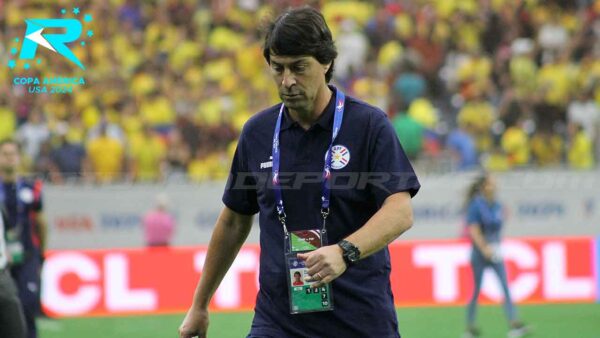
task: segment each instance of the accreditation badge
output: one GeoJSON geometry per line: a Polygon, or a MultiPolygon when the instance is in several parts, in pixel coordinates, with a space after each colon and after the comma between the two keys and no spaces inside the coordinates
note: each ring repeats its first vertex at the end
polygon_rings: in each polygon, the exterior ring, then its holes
{"type": "Polygon", "coordinates": [[[25,251],[23,246],[19,239],[19,235],[16,231],[12,230],[8,230],[6,234],[6,249],[10,258],[10,264],[14,266],[22,264],[24,260],[25,256],[25,251]]]}
{"type": "Polygon", "coordinates": [[[315,282],[306,282],[304,278],[309,277],[308,270],[303,260],[297,258],[297,254],[315,250],[321,247],[324,241],[325,234],[320,230],[306,230],[302,231],[294,231],[290,232],[289,243],[286,243],[289,249],[286,255],[286,262],[288,273],[288,283],[290,310],[291,314],[333,310],[331,287],[329,283],[320,287],[314,287],[315,282]]]}

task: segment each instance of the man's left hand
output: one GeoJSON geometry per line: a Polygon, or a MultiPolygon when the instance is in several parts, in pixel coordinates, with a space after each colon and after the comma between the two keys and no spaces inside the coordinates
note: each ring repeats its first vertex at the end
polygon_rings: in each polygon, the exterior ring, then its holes
{"type": "Polygon", "coordinates": [[[304,280],[307,282],[316,282],[312,287],[319,287],[331,282],[341,275],[345,271],[347,267],[342,254],[342,249],[337,245],[329,245],[310,252],[298,254],[297,257],[305,261],[309,276],[304,280]]]}

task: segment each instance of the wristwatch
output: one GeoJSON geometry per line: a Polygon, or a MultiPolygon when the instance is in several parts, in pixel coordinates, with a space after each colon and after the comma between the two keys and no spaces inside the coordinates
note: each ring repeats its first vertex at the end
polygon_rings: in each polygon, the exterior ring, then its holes
{"type": "Polygon", "coordinates": [[[342,240],[336,244],[342,249],[343,253],[343,258],[347,265],[348,266],[354,265],[360,258],[361,253],[360,252],[360,251],[355,245],[350,242],[345,240],[342,240]]]}

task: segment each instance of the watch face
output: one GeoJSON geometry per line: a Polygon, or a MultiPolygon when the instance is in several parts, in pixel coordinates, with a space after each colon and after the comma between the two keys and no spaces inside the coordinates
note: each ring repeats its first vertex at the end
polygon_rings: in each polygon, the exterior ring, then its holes
{"type": "Polygon", "coordinates": [[[351,263],[354,263],[358,261],[360,257],[360,253],[358,249],[353,244],[346,241],[341,241],[339,244],[342,248],[344,252],[343,257],[344,255],[344,259],[351,263]]]}
{"type": "Polygon", "coordinates": [[[354,251],[352,251],[348,253],[348,256],[347,256],[350,261],[355,262],[358,260],[358,256],[356,252],[354,251]]]}

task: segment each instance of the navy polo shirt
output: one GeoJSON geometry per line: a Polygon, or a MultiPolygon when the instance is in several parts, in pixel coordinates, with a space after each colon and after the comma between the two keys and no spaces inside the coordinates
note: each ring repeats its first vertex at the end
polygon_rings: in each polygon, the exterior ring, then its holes
{"type": "MultiPolygon", "coordinates": [[[[272,168],[272,141],[280,103],[253,116],[244,127],[239,140],[223,200],[226,206],[241,214],[259,214],[261,255],[260,260],[259,290],[250,336],[271,337],[399,337],[396,316],[390,282],[390,256],[387,248],[361,260],[332,282],[334,311],[291,315],[288,297],[287,274],[284,256],[284,234],[275,209],[276,203],[270,177],[272,168]]],[[[402,148],[391,124],[382,110],[346,95],[344,118],[335,145],[342,145],[348,153],[332,172],[331,212],[327,221],[328,243],[334,244],[362,227],[378,210],[389,195],[404,191],[414,196],[421,186],[402,148]]],[[[335,87],[330,87],[333,91],[332,98],[316,123],[307,130],[291,119],[286,109],[281,127],[280,142],[281,155],[280,178],[289,231],[320,228],[322,224],[321,208],[322,178],[325,155],[331,140],[335,100],[335,87]]]]}

